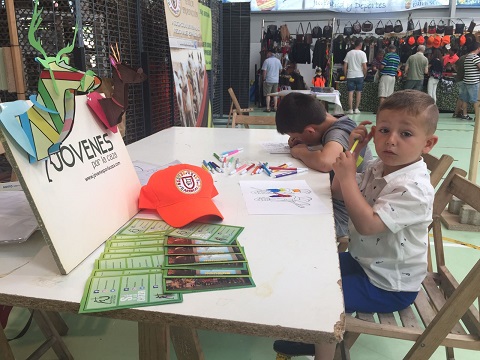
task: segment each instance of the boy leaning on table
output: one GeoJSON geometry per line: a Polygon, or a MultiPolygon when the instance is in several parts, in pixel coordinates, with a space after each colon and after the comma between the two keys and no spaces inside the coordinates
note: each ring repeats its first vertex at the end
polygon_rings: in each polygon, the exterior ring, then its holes
{"type": "MultiPolygon", "coordinates": [[[[432,97],[418,90],[402,90],[387,98],[379,107],[375,125],[369,132],[365,126],[371,123],[365,120],[350,135],[351,147],[358,139],[358,144],[353,153],[347,152],[340,154],[333,165],[335,176],[332,186],[332,196],[343,200],[350,216],[350,235],[349,252],[339,254],[342,284],[346,312],[391,312],[404,309],[414,302],[427,271],[428,226],[432,220],[432,210],[434,198],[434,189],[430,183],[429,173],[421,155],[430,151],[439,140],[435,134],[439,113],[432,97]],[[379,158],[367,164],[363,173],[356,173],[356,158],[372,137],[379,158]]],[[[315,344],[315,360],[334,359],[335,344],[315,344]]],[[[287,345],[300,347],[300,343],[283,342],[275,345],[288,350],[287,345]]]]}
{"type": "MultiPolygon", "coordinates": [[[[331,180],[333,177],[332,165],[341,153],[349,149],[349,138],[351,131],[358,125],[346,115],[332,115],[327,112],[321,102],[311,95],[299,93],[290,93],[280,102],[276,116],[276,123],[277,131],[282,134],[288,134],[290,137],[288,142],[291,149],[291,155],[305,163],[308,168],[323,172],[330,172],[331,180]]],[[[336,234],[337,238],[348,235],[348,215],[342,201],[333,199],[333,205],[336,234]]],[[[367,162],[373,157],[368,147],[364,147],[361,154],[367,162]]],[[[359,171],[363,170],[363,164],[360,164],[359,171]]]]}

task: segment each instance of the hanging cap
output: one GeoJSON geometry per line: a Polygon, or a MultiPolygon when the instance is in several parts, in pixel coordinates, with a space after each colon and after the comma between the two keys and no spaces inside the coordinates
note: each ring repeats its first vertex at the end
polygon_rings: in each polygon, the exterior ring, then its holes
{"type": "Polygon", "coordinates": [[[408,39],[408,45],[413,46],[415,43],[415,38],[412,36],[411,35],[408,39]]]}
{"type": "Polygon", "coordinates": [[[459,39],[459,42],[460,46],[461,46],[465,45],[466,41],[466,39],[465,35],[461,35],[459,39]]]}
{"type": "Polygon", "coordinates": [[[445,35],[442,37],[441,46],[446,46],[444,45],[450,44],[450,37],[449,35],[445,35]]]}
{"type": "Polygon", "coordinates": [[[420,35],[417,39],[417,43],[418,45],[422,45],[425,44],[425,39],[424,37],[420,35]]]}
{"type": "Polygon", "coordinates": [[[162,218],[170,225],[174,227],[182,227],[201,217],[209,215],[213,215],[223,219],[222,215],[211,199],[219,194],[213,183],[212,177],[208,172],[201,168],[196,166],[185,164],[178,164],[158,171],[153,174],[146,185],[142,187],[139,199],[139,209],[155,209],[162,218]]]}
{"type": "Polygon", "coordinates": [[[434,42],[434,38],[433,36],[429,36],[427,40],[427,47],[432,47],[434,42]]]}
{"type": "Polygon", "coordinates": [[[433,47],[435,48],[439,48],[441,46],[442,42],[442,37],[437,35],[437,36],[434,37],[433,42],[433,47]]]}

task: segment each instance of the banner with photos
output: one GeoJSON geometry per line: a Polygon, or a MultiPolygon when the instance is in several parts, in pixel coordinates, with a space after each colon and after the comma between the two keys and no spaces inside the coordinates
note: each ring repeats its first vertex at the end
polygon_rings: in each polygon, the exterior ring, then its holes
{"type": "MultiPolygon", "coordinates": [[[[337,0],[251,0],[251,12],[268,11],[297,11],[326,10],[345,13],[365,13],[388,12],[393,12],[410,10],[427,7],[442,6],[449,6],[449,0],[358,0],[347,0],[343,1],[337,0]]],[[[458,2],[462,1],[467,2],[477,2],[480,0],[457,0],[458,2]]]]}
{"type": "Polygon", "coordinates": [[[210,103],[208,93],[208,79],[206,71],[206,67],[200,20],[200,13],[198,0],[164,0],[168,34],[175,87],[175,98],[177,102],[180,117],[179,121],[182,126],[190,127],[197,126],[208,126],[210,114],[210,103]]]}

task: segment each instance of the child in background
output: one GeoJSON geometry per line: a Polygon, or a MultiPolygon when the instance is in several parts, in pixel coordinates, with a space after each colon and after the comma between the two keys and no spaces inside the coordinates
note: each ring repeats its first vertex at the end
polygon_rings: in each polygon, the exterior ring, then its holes
{"type": "MultiPolygon", "coordinates": [[[[349,144],[350,148],[359,141],[352,155],[351,151],[341,152],[332,166],[335,173],[332,185],[332,197],[343,201],[350,217],[349,227],[350,233],[349,252],[339,253],[339,258],[346,313],[359,312],[381,312],[386,313],[404,309],[413,303],[427,272],[428,227],[432,220],[432,210],[434,198],[434,189],[430,183],[429,173],[421,155],[430,151],[439,139],[434,135],[440,113],[431,96],[417,90],[404,90],[387,97],[378,110],[375,123],[370,132],[365,128],[371,122],[365,121],[350,133],[349,144]],[[364,172],[357,173],[356,159],[372,138],[379,158],[366,164],[364,172]]],[[[273,347],[291,355],[300,351],[306,354],[311,351],[312,345],[278,340],[273,347]]],[[[330,360],[334,358],[336,343],[315,344],[315,360],[330,360]]]]}
{"type": "Polygon", "coordinates": [[[326,80],[322,73],[322,69],[319,67],[317,67],[316,70],[315,75],[312,80],[312,85],[315,87],[325,87],[326,81],[326,80]]]}

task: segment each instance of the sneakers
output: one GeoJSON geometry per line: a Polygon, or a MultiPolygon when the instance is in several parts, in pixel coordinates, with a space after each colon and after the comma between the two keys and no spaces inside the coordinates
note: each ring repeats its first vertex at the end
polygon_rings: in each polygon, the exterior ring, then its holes
{"type": "Polygon", "coordinates": [[[361,113],[359,109],[358,108],[354,110],[355,115],[356,114],[360,114],[361,113]]]}
{"type": "Polygon", "coordinates": [[[347,111],[347,114],[353,114],[354,113],[352,109],[351,109],[347,111]]]}
{"type": "Polygon", "coordinates": [[[461,118],[461,120],[465,120],[469,121],[474,119],[471,117],[467,114],[468,115],[461,116],[460,120],[461,118]]]}
{"type": "Polygon", "coordinates": [[[271,109],[271,111],[276,112],[278,110],[276,109],[271,109]]]}
{"type": "Polygon", "coordinates": [[[265,109],[264,112],[270,113],[272,111],[269,109],[265,109]]]}

